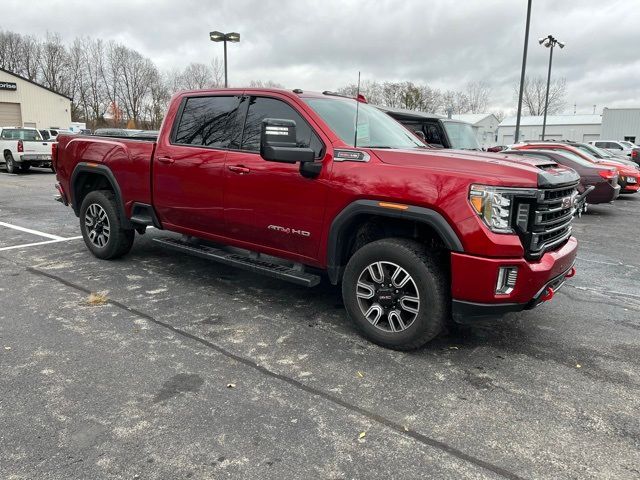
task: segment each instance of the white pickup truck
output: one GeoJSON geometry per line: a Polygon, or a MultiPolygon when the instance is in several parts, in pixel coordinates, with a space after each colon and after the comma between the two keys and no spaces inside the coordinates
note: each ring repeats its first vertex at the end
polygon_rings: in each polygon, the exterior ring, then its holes
{"type": "Polygon", "coordinates": [[[44,141],[38,130],[34,128],[20,127],[0,127],[0,151],[2,154],[0,158],[0,164],[3,160],[8,173],[13,173],[26,172],[32,167],[39,167],[52,168],[52,146],[53,142],[44,141]]]}

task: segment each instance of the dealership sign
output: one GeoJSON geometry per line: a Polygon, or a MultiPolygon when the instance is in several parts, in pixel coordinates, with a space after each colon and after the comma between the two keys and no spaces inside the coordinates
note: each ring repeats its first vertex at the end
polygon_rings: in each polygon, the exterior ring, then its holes
{"type": "Polygon", "coordinates": [[[0,90],[10,90],[14,91],[17,90],[17,84],[12,82],[6,82],[0,81],[0,90]]]}

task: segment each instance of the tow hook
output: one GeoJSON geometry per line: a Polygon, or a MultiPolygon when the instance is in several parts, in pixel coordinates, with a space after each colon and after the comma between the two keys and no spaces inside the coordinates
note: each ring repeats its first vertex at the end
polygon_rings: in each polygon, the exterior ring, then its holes
{"type": "Polygon", "coordinates": [[[544,292],[541,297],[541,300],[544,302],[551,300],[554,296],[554,292],[555,293],[552,287],[548,287],[544,292]]]}
{"type": "Polygon", "coordinates": [[[571,268],[567,273],[565,276],[565,278],[571,278],[576,275],[576,271],[575,267],[571,267],[571,268]]]}

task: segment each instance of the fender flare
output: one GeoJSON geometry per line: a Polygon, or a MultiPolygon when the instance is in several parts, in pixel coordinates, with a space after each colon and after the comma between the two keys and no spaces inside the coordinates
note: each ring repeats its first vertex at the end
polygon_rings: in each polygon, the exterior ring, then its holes
{"type": "Polygon", "coordinates": [[[73,170],[70,180],[70,202],[77,217],[80,215],[80,205],[75,201],[77,192],[77,187],[76,182],[79,175],[83,173],[88,173],[101,175],[107,179],[111,186],[115,194],[118,209],[122,224],[128,229],[132,226],[130,221],[125,214],[125,208],[120,188],[116,179],[111,170],[106,165],[84,162],[79,162],[73,170]]]}
{"type": "Polygon", "coordinates": [[[357,200],[346,206],[334,219],[330,227],[327,244],[327,273],[332,284],[337,284],[344,268],[341,264],[340,254],[344,245],[344,231],[355,217],[362,214],[370,214],[378,216],[416,221],[428,225],[438,233],[448,250],[458,252],[465,252],[462,243],[452,227],[442,215],[436,211],[428,208],[409,205],[407,209],[403,210],[390,209],[380,206],[378,201],[372,200],[357,200]]]}

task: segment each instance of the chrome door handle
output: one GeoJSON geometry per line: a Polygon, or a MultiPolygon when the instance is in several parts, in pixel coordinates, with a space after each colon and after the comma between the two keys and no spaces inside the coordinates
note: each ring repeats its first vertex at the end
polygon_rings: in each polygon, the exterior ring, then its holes
{"type": "Polygon", "coordinates": [[[246,174],[250,173],[250,169],[241,165],[232,165],[227,167],[230,171],[235,173],[242,174],[246,174]]]}

